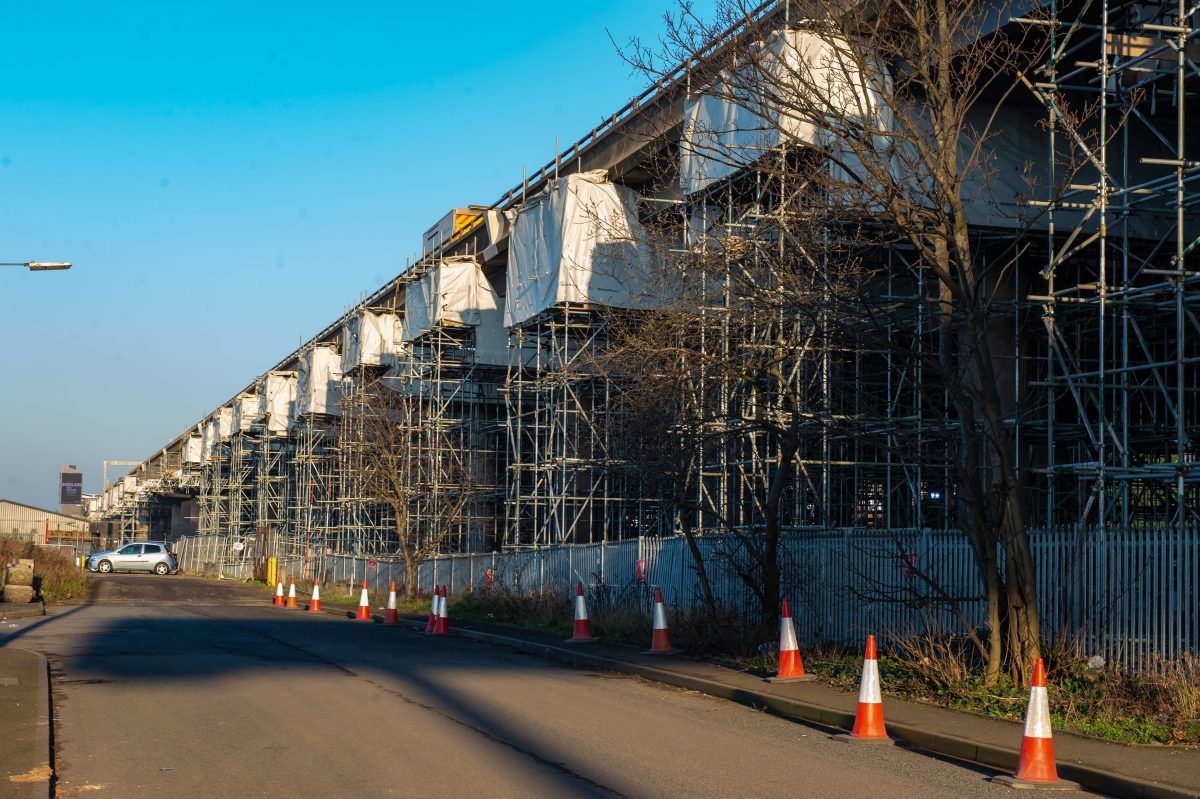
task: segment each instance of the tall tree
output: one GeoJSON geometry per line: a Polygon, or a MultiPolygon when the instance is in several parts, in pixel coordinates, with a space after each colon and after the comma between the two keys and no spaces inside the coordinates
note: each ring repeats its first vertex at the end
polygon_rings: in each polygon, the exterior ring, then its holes
{"type": "MultiPolygon", "coordinates": [[[[738,202],[738,170],[752,166],[754,192],[772,194],[742,233],[717,236],[724,273],[715,272],[722,297],[735,296],[738,307],[720,323],[749,326],[722,365],[749,399],[733,416],[773,434],[772,467],[757,497],[765,522],[754,542],[765,601],[777,601],[778,500],[793,476],[796,445],[823,400],[821,387],[797,383],[798,364],[815,359],[804,330],[827,336],[855,335],[863,342],[897,313],[878,290],[884,274],[861,265],[879,261],[888,247],[909,252],[934,279],[940,342],[923,364],[925,385],[946,399],[944,424],[955,475],[957,524],[971,544],[987,599],[986,677],[994,683],[1004,666],[1022,677],[1040,654],[1041,626],[1027,511],[1014,445],[1015,388],[1001,360],[1013,344],[996,320],[1033,217],[1023,199],[1037,184],[1034,173],[1001,150],[1017,130],[1003,123],[1047,51],[1036,26],[1009,25],[1009,4],[984,0],[883,0],[871,3],[813,0],[780,3],[765,13],[739,0],[720,0],[716,15],[701,20],[684,1],[656,45],[631,42],[626,58],[654,80],[666,78],[674,64],[687,63],[689,92],[700,100],[685,107],[682,181],[693,190],[735,173],[727,196],[738,202]],[[830,274],[843,270],[857,277],[848,282],[830,274]]],[[[1083,164],[1084,146],[1055,154],[1057,184],[1037,187],[1047,197],[1067,186],[1083,164]]],[[[1092,137],[1082,108],[1077,119],[1059,112],[1053,120],[1074,142],[1092,137]]],[[[709,359],[706,350],[693,347],[690,358],[709,359]]],[[[880,346],[895,346],[895,337],[878,335],[880,346]]],[[[806,373],[819,382],[819,367],[806,373]]]]}

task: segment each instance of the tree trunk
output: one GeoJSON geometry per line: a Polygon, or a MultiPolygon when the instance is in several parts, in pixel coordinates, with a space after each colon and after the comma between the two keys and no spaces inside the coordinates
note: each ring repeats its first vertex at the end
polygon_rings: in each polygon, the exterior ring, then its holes
{"type": "Polygon", "coordinates": [[[987,643],[988,647],[986,657],[984,687],[991,689],[997,685],[1003,662],[1003,634],[1000,614],[1001,604],[1001,587],[997,565],[993,559],[985,572],[987,643]]]}
{"type": "Polygon", "coordinates": [[[700,585],[707,612],[723,638],[724,634],[719,625],[716,601],[702,553],[697,541],[690,514],[696,508],[688,499],[690,480],[685,480],[681,491],[677,498],[677,506],[680,512],[680,528],[692,559],[693,567],[700,585]]]}
{"type": "Polygon", "coordinates": [[[782,447],[779,462],[764,503],[766,519],[761,559],[763,587],[762,598],[762,636],[774,635],[779,623],[781,608],[781,573],[779,563],[779,548],[782,530],[780,508],[786,486],[790,484],[793,471],[793,462],[797,446],[793,441],[782,447]]]}
{"type": "Polygon", "coordinates": [[[415,556],[410,557],[406,555],[404,565],[405,587],[405,594],[408,599],[412,599],[416,598],[419,588],[418,583],[418,572],[420,563],[415,556]]]}

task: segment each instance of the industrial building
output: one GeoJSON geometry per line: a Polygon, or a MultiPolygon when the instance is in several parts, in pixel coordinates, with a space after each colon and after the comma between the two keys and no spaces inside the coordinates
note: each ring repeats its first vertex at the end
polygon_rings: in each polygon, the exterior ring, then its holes
{"type": "MultiPolygon", "coordinates": [[[[654,234],[666,231],[672,252],[729,254],[728,242],[762,227],[779,202],[761,168],[765,155],[795,145],[796,133],[733,143],[749,155],[743,164],[708,158],[697,133],[740,112],[706,90],[691,62],[681,65],[491,203],[454,209],[427,232],[417,261],[164,445],[105,492],[89,513],[116,525],[123,539],[172,539],[184,532],[194,502],[197,532],[259,543],[259,551],[316,560],[329,554],[382,555],[396,552],[395,513],[363,480],[365,399],[380,384],[408,399],[406,445],[423,464],[403,523],[424,530],[445,513],[440,503],[470,476],[471,497],[438,548],[459,553],[677,534],[682,524],[713,532],[764,524],[757,500],[779,454],[779,442],[761,430],[703,448],[685,470],[685,498],[637,468],[637,449],[620,439],[627,411],[600,356],[610,346],[614,319],[655,309],[655,293],[641,282],[654,234]]],[[[1020,453],[1019,473],[1032,495],[1029,529],[1181,529],[1196,522],[1200,400],[1200,274],[1188,267],[1197,241],[1197,94],[1197,8],[1167,2],[1029,3],[1045,16],[1003,20],[1003,29],[1038,26],[1055,31],[1049,61],[1009,105],[995,140],[1001,205],[1038,210],[1038,221],[1022,225],[981,205],[967,210],[986,237],[1023,252],[995,312],[1010,332],[995,339],[1011,391],[1004,412],[1020,453]],[[1051,175],[1077,143],[1092,165],[1062,192],[1024,198],[1018,174],[1031,168],[1051,175]],[[1064,142],[1053,120],[1072,97],[1104,108],[1093,143],[1064,142]]],[[[789,532],[940,529],[954,525],[955,482],[943,434],[951,410],[922,367],[938,357],[938,285],[913,249],[898,245],[877,252],[893,316],[882,322],[891,350],[828,337],[819,324],[794,332],[812,343],[789,367],[790,389],[811,401],[791,412],[813,431],[793,456],[801,466],[787,487],[783,528],[789,532]]],[[[736,430],[756,399],[716,385],[709,431],[736,430]]],[[[737,349],[740,340],[720,337],[730,304],[719,275],[696,273],[711,282],[712,351],[737,349]]],[[[786,49],[811,47],[803,26],[766,9],[786,49]]]]}
{"type": "Polygon", "coordinates": [[[0,499],[0,535],[42,545],[69,546],[85,549],[92,545],[91,522],[86,518],[28,505],[11,500],[0,499]]]}

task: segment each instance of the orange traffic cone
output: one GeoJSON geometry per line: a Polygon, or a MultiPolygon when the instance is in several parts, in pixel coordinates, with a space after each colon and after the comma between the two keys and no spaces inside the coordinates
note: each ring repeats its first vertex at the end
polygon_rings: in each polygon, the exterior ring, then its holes
{"type": "Polygon", "coordinates": [[[276,606],[284,606],[285,602],[283,588],[283,582],[281,577],[277,583],[277,587],[273,603],[276,606]]]}
{"type": "Polygon", "coordinates": [[[450,631],[449,629],[448,608],[447,596],[448,592],[447,586],[443,585],[441,591],[441,599],[439,603],[439,613],[435,633],[439,635],[448,635],[450,631]]]}
{"type": "Polygon", "coordinates": [[[855,723],[850,734],[833,736],[836,740],[848,742],[890,744],[896,743],[886,733],[883,716],[875,638],[873,634],[868,636],[865,653],[855,723]]]}
{"type": "Polygon", "coordinates": [[[814,679],[813,675],[806,674],[804,668],[797,641],[788,601],[783,599],[780,626],[779,662],[777,675],[767,680],[769,682],[785,682],[808,681],[814,679]]]}
{"type": "Polygon", "coordinates": [[[295,609],[298,607],[297,602],[295,583],[293,578],[290,583],[289,591],[286,604],[287,608],[295,609]]]}
{"type": "Polygon", "coordinates": [[[1025,719],[1025,729],[1015,775],[1002,775],[991,778],[995,782],[1017,788],[1048,790],[1075,790],[1079,788],[1078,784],[1058,777],[1055,762],[1044,665],[1042,659],[1037,659],[1025,719]]]}
{"type": "Polygon", "coordinates": [[[356,620],[372,621],[370,610],[367,587],[365,579],[364,578],[362,585],[360,600],[356,616],[356,620]]]}
{"type": "Polygon", "coordinates": [[[321,606],[319,580],[314,578],[313,588],[310,602],[308,608],[308,612],[321,612],[321,606]]]}
{"type": "Polygon", "coordinates": [[[384,623],[390,625],[394,625],[398,624],[398,615],[395,585],[394,580],[391,584],[389,597],[386,610],[384,623]]]}
{"type": "Polygon", "coordinates": [[[668,632],[666,614],[661,589],[655,586],[655,603],[653,612],[652,648],[644,653],[657,655],[672,654],[679,652],[671,646],[668,632]]]}
{"type": "Polygon", "coordinates": [[[431,605],[429,617],[427,621],[427,625],[424,631],[427,634],[432,634],[436,628],[438,615],[438,606],[440,598],[440,590],[436,585],[431,598],[431,605]]]}
{"type": "Polygon", "coordinates": [[[590,624],[581,580],[577,586],[577,592],[575,600],[574,628],[572,638],[566,639],[566,643],[585,643],[597,640],[591,636],[590,624]]]}

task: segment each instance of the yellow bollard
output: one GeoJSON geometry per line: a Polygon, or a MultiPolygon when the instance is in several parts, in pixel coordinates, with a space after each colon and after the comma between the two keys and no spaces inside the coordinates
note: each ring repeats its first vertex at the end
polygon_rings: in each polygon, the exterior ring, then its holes
{"type": "Polygon", "coordinates": [[[267,577],[266,581],[269,586],[274,587],[276,583],[277,560],[274,556],[267,559],[267,577]]]}

